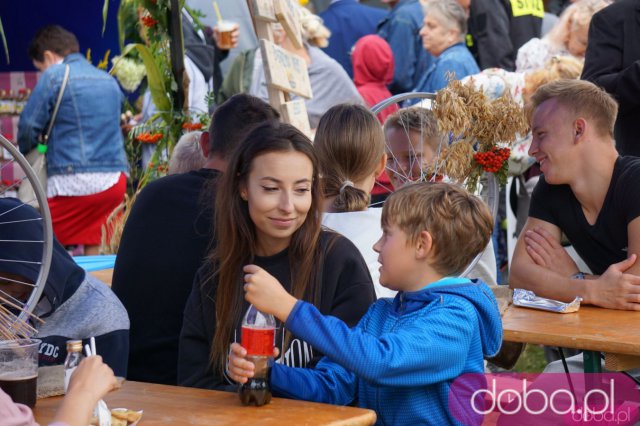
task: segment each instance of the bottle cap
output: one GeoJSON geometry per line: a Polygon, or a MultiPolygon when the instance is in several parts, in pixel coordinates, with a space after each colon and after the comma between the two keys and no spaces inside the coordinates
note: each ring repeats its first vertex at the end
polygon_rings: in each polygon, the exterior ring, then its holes
{"type": "Polygon", "coordinates": [[[68,340],[66,344],[67,352],[81,352],[82,350],[82,341],[80,340],[68,340]]]}

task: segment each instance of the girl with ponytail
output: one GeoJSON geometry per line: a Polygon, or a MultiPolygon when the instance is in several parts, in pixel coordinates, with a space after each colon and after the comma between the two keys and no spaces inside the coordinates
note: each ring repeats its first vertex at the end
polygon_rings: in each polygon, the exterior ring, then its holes
{"type": "Polygon", "coordinates": [[[370,196],[376,179],[384,170],[387,160],[384,135],[380,124],[375,115],[363,106],[357,105],[342,104],[330,108],[322,117],[319,123],[314,141],[314,146],[319,163],[323,188],[324,199],[322,205],[324,212],[322,224],[346,236],[358,247],[366,262],[372,277],[377,297],[392,297],[395,292],[379,285],[379,266],[376,253],[371,248],[381,234],[380,222],[381,208],[369,208],[370,196]]]}

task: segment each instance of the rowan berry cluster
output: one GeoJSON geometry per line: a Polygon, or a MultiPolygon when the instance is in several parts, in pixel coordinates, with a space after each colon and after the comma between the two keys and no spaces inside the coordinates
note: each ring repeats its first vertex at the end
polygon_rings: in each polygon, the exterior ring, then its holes
{"type": "Polygon", "coordinates": [[[500,148],[494,147],[489,151],[483,152],[479,152],[474,155],[474,159],[476,163],[482,167],[484,171],[492,173],[498,173],[502,168],[505,163],[508,159],[510,155],[510,148],[500,148]]]}
{"type": "Polygon", "coordinates": [[[196,123],[186,122],[182,124],[182,129],[184,129],[188,131],[193,131],[202,129],[203,125],[200,123],[196,123]]]}
{"type": "Polygon", "coordinates": [[[146,15],[141,18],[142,22],[145,27],[150,28],[154,26],[159,22],[151,16],[150,15],[146,15]]]}
{"type": "Polygon", "coordinates": [[[153,144],[157,143],[163,136],[163,134],[159,132],[157,133],[144,132],[136,136],[136,140],[140,141],[138,142],[153,144]]]}

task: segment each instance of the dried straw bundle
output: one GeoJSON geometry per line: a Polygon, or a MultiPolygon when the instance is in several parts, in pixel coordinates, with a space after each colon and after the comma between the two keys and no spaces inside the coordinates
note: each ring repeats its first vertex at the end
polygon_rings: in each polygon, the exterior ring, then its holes
{"type": "Polygon", "coordinates": [[[476,89],[472,78],[464,84],[450,76],[449,85],[437,93],[433,108],[441,132],[453,135],[454,142],[448,149],[442,150],[436,162],[435,170],[443,171],[451,178],[459,182],[467,181],[468,189],[475,188],[481,170],[476,170],[479,166],[474,160],[474,153],[491,151],[494,147],[510,147],[517,137],[528,133],[528,126],[523,109],[512,97],[508,90],[498,99],[488,100],[481,89],[476,89]]]}
{"type": "Polygon", "coordinates": [[[472,168],[474,151],[472,146],[466,139],[452,144],[445,157],[443,173],[455,181],[463,181],[469,174],[472,168]]]}
{"type": "Polygon", "coordinates": [[[101,254],[117,254],[124,227],[133,204],[139,191],[131,197],[127,194],[125,194],[125,199],[108,217],[106,223],[102,228],[101,244],[99,249],[101,254]]]}
{"type": "MultiPolygon", "coordinates": [[[[20,318],[14,312],[22,312],[23,308],[0,294],[0,340],[11,340],[23,338],[29,338],[35,335],[37,331],[33,326],[26,321],[20,318]]],[[[28,314],[34,319],[42,323],[45,322],[33,314],[28,314]]]]}

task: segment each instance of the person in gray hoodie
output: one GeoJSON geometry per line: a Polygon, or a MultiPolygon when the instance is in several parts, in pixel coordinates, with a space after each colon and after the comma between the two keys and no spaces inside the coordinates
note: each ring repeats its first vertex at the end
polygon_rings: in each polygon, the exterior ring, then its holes
{"type": "MultiPolygon", "coordinates": [[[[97,351],[118,376],[126,376],[129,345],[129,320],[126,310],[109,287],[79,267],[54,237],[50,271],[40,299],[33,312],[45,322],[33,324],[37,331],[36,337],[42,341],[39,350],[39,366],[60,365],[66,360],[66,340],[81,340],[85,343],[95,336],[97,351]]],[[[14,198],[0,198],[0,230],[2,234],[0,245],[0,293],[3,299],[11,298],[22,300],[30,294],[30,284],[36,283],[42,258],[42,244],[24,242],[26,241],[43,241],[43,228],[40,214],[33,208],[14,198]]]]}

